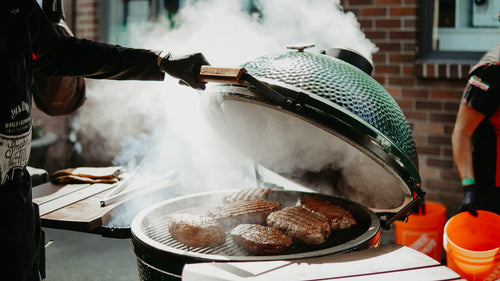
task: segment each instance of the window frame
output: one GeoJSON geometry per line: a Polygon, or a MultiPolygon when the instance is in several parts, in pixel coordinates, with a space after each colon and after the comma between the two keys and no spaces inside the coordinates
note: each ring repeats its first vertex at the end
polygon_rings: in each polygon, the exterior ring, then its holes
{"type": "Polygon", "coordinates": [[[419,45],[418,60],[425,62],[436,62],[459,63],[474,63],[478,61],[485,52],[463,51],[445,51],[433,50],[432,45],[433,24],[433,20],[426,20],[430,18],[433,19],[434,11],[434,1],[420,1],[421,5],[420,9],[419,22],[420,33],[419,36],[419,45]]]}

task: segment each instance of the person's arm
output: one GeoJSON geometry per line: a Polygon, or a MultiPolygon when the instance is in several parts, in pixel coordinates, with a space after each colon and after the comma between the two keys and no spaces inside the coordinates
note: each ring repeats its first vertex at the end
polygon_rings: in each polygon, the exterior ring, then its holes
{"type": "Polygon", "coordinates": [[[158,58],[158,52],[142,49],[130,48],[82,39],[71,37],[52,37],[53,42],[47,42],[46,36],[52,32],[49,27],[45,27],[44,31],[38,36],[34,50],[35,54],[38,58],[35,64],[36,70],[46,75],[67,76],[84,76],[89,78],[102,79],[131,80],[155,80],[159,81],[164,79],[164,73],[157,64],[158,58]]]}
{"type": "Polygon", "coordinates": [[[452,135],[452,147],[454,160],[458,170],[461,180],[469,178],[474,180],[474,174],[472,162],[472,152],[471,137],[474,132],[485,116],[467,105],[461,104],[459,108],[456,121],[452,135]]]}
{"type": "Polygon", "coordinates": [[[146,49],[125,47],[72,37],[62,37],[58,35],[41,9],[36,6],[36,11],[29,24],[33,31],[33,51],[38,58],[35,63],[36,71],[47,75],[66,76],[81,76],[98,79],[135,80],[163,80],[166,73],[173,77],[180,79],[183,83],[197,89],[204,89],[206,83],[198,81],[197,74],[202,65],[206,65],[209,63],[201,53],[174,58],[172,56],[164,57],[158,52],[146,49]]]}
{"type": "Polygon", "coordinates": [[[463,190],[463,196],[459,211],[468,211],[473,215],[477,216],[476,205],[476,200],[477,186],[474,179],[474,171],[472,157],[472,146],[471,139],[472,135],[485,116],[467,105],[461,104],[459,108],[455,125],[452,135],[452,147],[454,160],[462,182],[463,190]]]}
{"type": "Polygon", "coordinates": [[[65,76],[83,76],[92,78],[148,80],[164,80],[164,74],[159,67],[157,63],[158,53],[142,49],[125,48],[120,46],[107,44],[78,38],[61,36],[55,29],[50,21],[38,5],[35,4],[31,15],[28,20],[32,44],[32,51],[37,58],[35,61],[35,70],[46,75],[65,76]]]}

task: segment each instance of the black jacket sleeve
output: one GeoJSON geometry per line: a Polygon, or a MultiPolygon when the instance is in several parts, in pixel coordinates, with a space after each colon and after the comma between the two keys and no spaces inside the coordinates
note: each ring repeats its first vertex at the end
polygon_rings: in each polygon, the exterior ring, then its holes
{"type": "Polygon", "coordinates": [[[147,49],[129,48],[113,45],[72,37],[61,37],[54,28],[39,6],[37,4],[34,13],[28,23],[31,33],[33,52],[37,58],[34,64],[35,70],[47,75],[66,76],[81,76],[98,79],[135,80],[163,80],[165,74],[159,68],[157,64],[157,53],[147,49]]]}

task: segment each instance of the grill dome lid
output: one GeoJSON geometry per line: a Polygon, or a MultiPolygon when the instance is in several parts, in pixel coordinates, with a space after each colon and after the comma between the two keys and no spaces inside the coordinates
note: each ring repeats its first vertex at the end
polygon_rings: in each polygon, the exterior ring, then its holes
{"type": "Polygon", "coordinates": [[[242,65],[254,77],[270,86],[285,97],[301,102],[304,106],[298,111],[273,102],[250,84],[237,85],[221,84],[211,85],[202,96],[207,105],[203,107],[207,119],[222,136],[261,165],[276,173],[322,193],[339,196],[358,202],[387,217],[389,223],[400,216],[408,215],[416,201],[423,197],[418,170],[418,158],[410,127],[402,111],[390,94],[367,73],[342,60],[328,55],[305,52],[288,52],[262,56],[242,65]]]}
{"type": "Polygon", "coordinates": [[[243,65],[249,73],[256,77],[268,79],[295,87],[340,106],[362,119],[367,123],[376,128],[395,143],[413,162],[417,162],[417,155],[410,128],[403,113],[395,101],[385,89],[370,76],[352,65],[342,60],[323,55],[317,55],[305,52],[288,52],[290,53],[263,56],[243,65]]]}

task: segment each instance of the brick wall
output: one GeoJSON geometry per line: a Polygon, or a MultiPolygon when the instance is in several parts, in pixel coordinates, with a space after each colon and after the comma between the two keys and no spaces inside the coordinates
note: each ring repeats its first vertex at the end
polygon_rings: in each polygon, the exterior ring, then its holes
{"type": "Polygon", "coordinates": [[[75,35],[82,38],[93,40],[98,40],[100,35],[99,28],[99,21],[100,11],[99,0],[76,0],[75,19],[75,35]]]}
{"type": "Polygon", "coordinates": [[[419,156],[419,164],[422,184],[427,193],[426,199],[443,203],[447,206],[448,216],[457,210],[462,194],[458,173],[454,165],[451,144],[451,136],[462,91],[466,82],[465,77],[471,65],[466,64],[418,62],[419,5],[417,0],[344,0],[340,2],[346,11],[352,11],[357,17],[362,29],[368,38],[378,46],[379,50],[374,56],[374,71],[372,76],[393,96],[404,112],[412,128],[419,156]]]}

